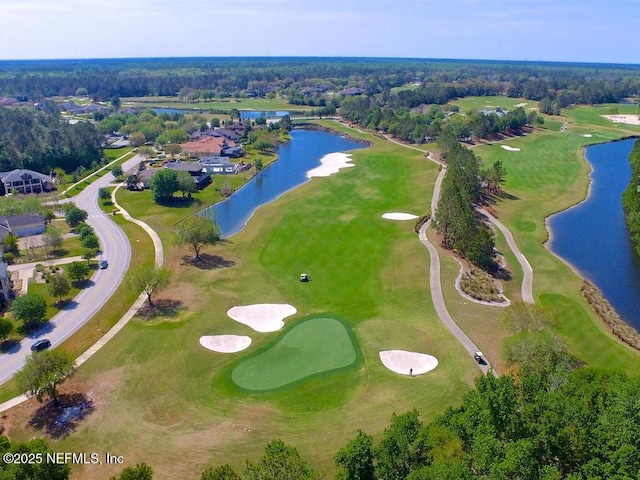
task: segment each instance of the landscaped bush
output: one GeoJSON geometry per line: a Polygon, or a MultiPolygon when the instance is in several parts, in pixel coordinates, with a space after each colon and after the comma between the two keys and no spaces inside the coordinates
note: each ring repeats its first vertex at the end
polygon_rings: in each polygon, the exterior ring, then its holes
{"type": "Polygon", "coordinates": [[[606,299],[601,291],[592,282],[585,280],[581,289],[584,297],[598,315],[607,325],[613,334],[621,340],[636,349],[640,351],[640,334],[632,327],[622,320],[618,314],[606,299]]]}
{"type": "Polygon", "coordinates": [[[468,272],[464,272],[460,281],[460,286],[463,292],[474,298],[482,301],[503,303],[505,301],[501,295],[501,289],[493,277],[481,269],[475,268],[471,268],[468,272]]]}

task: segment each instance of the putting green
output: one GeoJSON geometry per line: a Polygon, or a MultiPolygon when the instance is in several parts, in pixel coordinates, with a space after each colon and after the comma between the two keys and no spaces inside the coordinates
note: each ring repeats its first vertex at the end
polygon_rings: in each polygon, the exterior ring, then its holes
{"type": "Polygon", "coordinates": [[[265,350],[241,362],[231,373],[232,380],[241,388],[257,391],[269,390],[284,386],[313,375],[348,366],[356,361],[357,353],[347,328],[341,321],[331,318],[317,317],[305,321],[295,326],[265,350]]]}

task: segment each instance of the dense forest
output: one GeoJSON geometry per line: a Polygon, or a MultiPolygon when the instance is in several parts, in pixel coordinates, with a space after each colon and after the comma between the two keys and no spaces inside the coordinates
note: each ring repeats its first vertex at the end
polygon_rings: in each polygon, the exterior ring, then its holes
{"type": "Polygon", "coordinates": [[[29,108],[8,108],[0,107],[0,171],[6,171],[18,168],[26,168],[41,172],[48,172],[57,167],[70,172],[81,166],[87,167],[101,158],[101,145],[104,138],[90,122],[71,124],[63,120],[54,112],[29,108]]]}
{"type": "Polygon", "coordinates": [[[404,106],[409,107],[425,103],[442,104],[453,97],[502,94],[538,101],[546,98],[563,108],[572,103],[593,103],[616,102],[623,98],[637,96],[639,91],[640,69],[633,65],[579,64],[544,62],[520,62],[423,59],[331,58],[159,58],[153,59],[52,60],[44,61],[0,61],[0,94],[34,100],[47,97],[73,95],[80,87],[97,100],[106,100],[113,97],[172,96],[184,88],[213,92],[216,96],[230,96],[239,91],[262,97],[274,89],[284,96],[294,96],[308,86],[320,92],[327,89],[337,90],[351,86],[361,87],[365,95],[384,94],[397,87],[410,83],[422,83],[424,88],[420,92],[399,94],[393,107],[404,106]]]}

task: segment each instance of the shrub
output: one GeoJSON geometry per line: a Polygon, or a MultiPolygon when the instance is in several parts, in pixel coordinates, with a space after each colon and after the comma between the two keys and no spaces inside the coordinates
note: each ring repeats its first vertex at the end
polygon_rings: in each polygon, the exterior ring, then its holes
{"type": "Polygon", "coordinates": [[[471,268],[468,272],[464,272],[460,281],[460,287],[464,293],[474,298],[482,301],[503,303],[504,299],[501,295],[501,289],[494,278],[483,270],[476,268],[471,268]]]}

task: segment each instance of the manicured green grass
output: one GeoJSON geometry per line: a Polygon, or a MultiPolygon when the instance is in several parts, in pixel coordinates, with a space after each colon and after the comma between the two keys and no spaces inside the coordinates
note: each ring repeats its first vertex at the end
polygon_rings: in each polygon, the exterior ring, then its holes
{"type": "Polygon", "coordinates": [[[483,97],[468,97],[455,100],[450,102],[451,104],[459,106],[462,114],[470,110],[477,110],[492,109],[499,106],[507,110],[513,109],[516,105],[525,104],[527,105],[521,105],[525,110],[538,107],[538,102],[521,98],[513,98],[505,96],[487,96],[483,97]]]}
{"type": "Polygon", "coordinates": [[[315,107],[291,105],[283,98],[268,99],[260,98],[239,98],[236,102],[236,99],[232,98],[221,101],[217,100],[213,101],[190,103],[179,102],[177,97],[152,97],[134,98],[122,98],[122,104],[126,106],[131,106],[139,108],[171,108],[183,110],[223,110],[228,111],[234,109],[241,110],[284,111],[303,111],[312,109],[315,107]]]}
{"type": "Polygon", "coordinates": [[[258,391],[276,389],[313,376],[352,365],[357,360],[357,353],[346,325],[335,318],[316,317],[297,324],[263,351],[242,361],[232,370],[231,379],[242,389],[258,391]]]}

